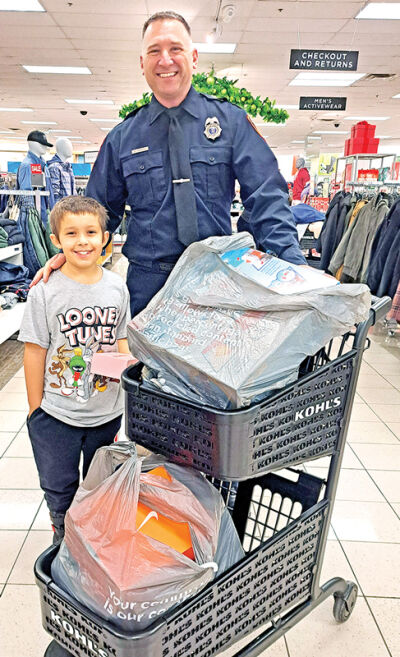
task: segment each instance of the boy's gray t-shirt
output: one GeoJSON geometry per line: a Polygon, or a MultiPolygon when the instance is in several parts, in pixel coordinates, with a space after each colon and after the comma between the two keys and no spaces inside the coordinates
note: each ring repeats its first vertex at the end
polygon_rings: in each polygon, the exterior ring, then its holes
{"type": "Polygon", "coordinates": [[[96,351],[118,351],[116,340],[128,337],[126,327],[129,320],[129,292],[121,276],[102,268],[102,279],[94,284],[88,285],[77,282],[67,277],[59,270],[54,272],[46,284],[41,282],[30,290],[19,334],[19,340],[36,344],[47,349],[43,397],[41,408],[57,419],[74,426],[96,426],[112,420],[123,412],[123,394],[119,382],[90,372],[91,358],[96,351]]]}

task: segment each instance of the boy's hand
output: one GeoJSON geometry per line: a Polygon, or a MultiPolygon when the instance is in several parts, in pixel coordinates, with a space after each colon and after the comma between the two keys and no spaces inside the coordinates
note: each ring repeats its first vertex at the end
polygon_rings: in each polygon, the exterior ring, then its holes
{"type": "Polygon", "coordinates": [[[63,253],[59,253],[54,256],[48,260],[43,268],[39,269],[32,281],[29,287],[32,287],[38,283],[43,277],[43,281],[45,284],[48,280],[52,271],[58,269],[67,261],[63,253]]]}

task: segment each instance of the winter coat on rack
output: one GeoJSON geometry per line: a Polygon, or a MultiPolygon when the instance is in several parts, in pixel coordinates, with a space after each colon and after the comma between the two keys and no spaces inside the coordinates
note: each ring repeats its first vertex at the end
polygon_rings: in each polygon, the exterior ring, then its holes
{"type": "Polygon", "coordinates": [[[387,294],[391,291],[393,297],[397,287],[396,275],[398,276],[400,245],[400,199],[394,203],[386,217],[377,230],[371,249],[371,256],[368,270],[367,283],[373,294],[382,295],[387,294]]]}
{"type": "MultiPolygon", "coordinates": [[[[365,204],[359,212],[352,227],[353,229],[347,243],[343,259],[343,270],[340,281],[344,282],[366,282],[366,273],[369,263],[371,246],[377,229],[384,219],[389,211],[388,198],[378,195],[365,204]]],[[[346,234],[343,237],[342,242],[345,240],[346,234]]]]}
{"type": "Polygon", "coordinates": [[[348,247],[348,245],[355,227],[357,218],[363,207],[367,204],[367,200],[357,200],[354,205],[352,205],[347,215],[345,223],[345,231],[339,244],[333,255],[328,267],[329,271],[339,280],[343,270],[343,265],[348,247]]]}
{"type": "Polygon", "coordinates": [[[324,270],[328,270],[329,264],[332,256],[338,246],[343,234],[347,214],[351,204],[352,194],[343,192],[338,192],[332,200],[328,208],[325,221],[316,245],[316,249],[321,254],[320,269],[324,270]]]}

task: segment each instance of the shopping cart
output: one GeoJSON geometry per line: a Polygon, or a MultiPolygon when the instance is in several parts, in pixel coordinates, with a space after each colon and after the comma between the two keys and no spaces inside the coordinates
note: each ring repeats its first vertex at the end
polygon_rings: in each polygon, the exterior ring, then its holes
{"type": "Polygon", "coordinates": [[[213,657],[258,629],[260,633],[236,653],[236,657],[256,657],[328,597],[334,596],[333,615],[338,622],[347,621],[357,599],[357,585],[337,576],[320,586],[320,575],[356,384],[369,328],[389,310],[390,298],[375,299],[368,320],[303,363],[300,379],[263,403],[238,411],[222,411],[189,403],[163,393],[150,392],[140,385],[140,368],[133,366],[124,372],[128,435],[144,446],[167,456],[171,461],[196,467],[214,481],[232,509],[232,515],[246,554],[240,562],[218,577],[197,595],[161,616],[147,629],[132,635],[122,633],[61,590],[51,579],[51,565],[58,547],[51,547],[40,556],[35,565],[36,580],[40,588],[43,626],[56,641],[46,653],[47,657],[60,655],[112,657],[213,657]],[[298,465],[328,455],[330,463],[326,480],[307,474],[298,465]]]}

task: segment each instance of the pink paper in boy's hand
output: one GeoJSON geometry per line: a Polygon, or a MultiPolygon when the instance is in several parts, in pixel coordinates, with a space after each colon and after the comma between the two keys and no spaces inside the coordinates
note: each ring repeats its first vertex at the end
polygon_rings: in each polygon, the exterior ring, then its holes
{"type": "Polygon", "coordinates": [[[138,361],[130,354],[115,352],[102,352],[93,354],[91,365],[91,371],[92,373],[101,375],[116,379],[120,379],[122,373],[129,365],[136,364],[138,361]]]}

